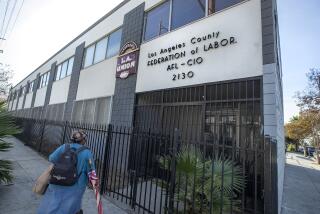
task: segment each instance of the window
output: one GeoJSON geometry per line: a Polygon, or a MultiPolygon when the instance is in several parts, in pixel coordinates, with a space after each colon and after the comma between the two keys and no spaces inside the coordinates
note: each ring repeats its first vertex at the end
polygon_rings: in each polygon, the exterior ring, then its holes
{"type": "Polygon", "coordinates": [[[105,59],[106,55],[107,46],[108,42],[108,37],[105,37],[96,44],[95,52],[94,57],[94,62],[93,62],[94,64],[99,62],[105,59]]]}
{"type": "Polygon", "coordinates": [[[154,38],[167,32],[178,28],[189,23],[205,17],[207,13],[210,14],[234,5],[244,0],[169,0],[146,13],[145,19],[144,40],[148,40],[154,38]]]}
{"type": "Polygon", "coordinates": [[[22,87],[19,92],[20,92],[19,94],[19,98],[20,97],[24,95],[24,88],[26,87],[22,87]]]}
{"type": "Polygon", "coordinates": [[[172,19],[171,28],[172,30],[182,26],[205,16],[206,0],[173,0],[172,5],[172,19]]]}
{"type": "Polygon", "coordinates": [[[60,103],[62,104],[58,104],[48,105],[45,109],[45,117],[47,120],[58,121],[62,121],[63,119],[63,115],[65,107],[65,103],[60,103]]]}
{"type": "Polygon", "coordinates": [[[108,122],[109,117],[110,107],[111,98],[109,97],[103,97],[105,98],[100,98],[97,100],[95,110],[96,108],[95,115],[95,123],[98,124],[107,124],[108,122]]]}
{"type": "Polygon", "coordinates": [[[210,14],[224,9],[240,2],[244,0],[209,0],[209,12],[210,14]]]}
{"type": "Polygon", "coordinates": [[[74,59],[74,57],[71,57],[68,61],[68,67],[66,76],[67,76],[71,75],[73,67],[74,59]]]}
{"type": "Polygon", "coordinates": [[[93,44],[86,48],[84,61],[83,64],[83,68],[84,68],[102,61],[106,59],[114,56],[118,54],[120,47],[122,31],[122,29],[120,29],[105,37],[93,44]]]}
{"type": "Polygon", "coordinates": [[[28,91],[29,93],[33,92],[34,82],[35,81],[33,81],[29,83],[29,87],[28,91]]]}
{"type": "Polygon", "coordinates": [[[108,123],[110,110],[111,98],[109,97],[105,97],[101,98],[93,99],[81,101],[77,101],[74,103],[72,117],[72,121],[76,122],[92,124],[99,124],[104,125],[108,123]]]}
{"type": "Polygon", "coordinates": [[[81,118],[82,112],[83,101],[76,101],[78,102],[74,102],[72,114],[72,121],[75,122],[81,122],[81,118]]]}
{"type": "Polygon", "coordinates": [[[113,57],[114,56],[118,54],[120,47],[122,33],[122,29],[119,29],[110,35],[108,44],[107,53],[107,58],[113,57]]]}
{"type": "Polygon", "coordinates": [[[40,81],[39,88],[41,88],[47,86],[49,81],[50,72],[46,72],[48,73],[44,73],[44,74],[40,76],[40,81]]]}
{"type": "Polygon", "coordinates": [[[59,80],[60,79],[61,79],[65,78],[67,74],[68,62],[69,61],[64,61],[61,66],[61,72],[59,80]]]}
{"type": "Polygon", "coordinates": [[[49,82],[50,72],[48,72],[46,76],[46,79],[45,86],[47,86],[49,82]]]}
{"type": "Polygon", "coordinates": [[[57,68],[55,80],[59,80],[60,79],[61,71],[61,66],[62,68],[61,63],[60,66],[59,64],[57,68]]]}
{"type": "Polygon", "coordinates": [[[94,119],[95,105],[95,100],[86,100],[88,101],[84,101],[82,112],[82,122],[87,123],[94,123],[94,119]]]}
{"type": "Polygon", "coordinates": [[[22,95],[25,95],[27,86],[24,86],[22,89],[22,95]]]}
{"type": "Polygon", "coordinates": [[[169,31],[169,26],[170,6],[170,1],[168,1],[150,11],[146,14],[146,20],[145,29],[144,40],[148,40],[160,35],[169,31]]]}
{"type": "Polygon", "coordinates": [[[66,77],[67,69],[68,65],[68,61],[69,60],[65,61],[62,63],[61,70],[60,79],[64,79],[62,78],[66,77]]]}
{"type": "Polygon", "coordinates": [[[75,57],[72,57],[67,60],[66,60],[57,66],[57,68],[55,80],[59,80],[64,78],[70,75],[71,75],[73,66],[74,58],[75,57]]]}
{"type": "Polygon", "coordinates": [[[95,44],[94,44],[90,46],[86,49],[84,64],[84,67],[87,67],[93,64],[93,60],[95,47],[95,44]]]}

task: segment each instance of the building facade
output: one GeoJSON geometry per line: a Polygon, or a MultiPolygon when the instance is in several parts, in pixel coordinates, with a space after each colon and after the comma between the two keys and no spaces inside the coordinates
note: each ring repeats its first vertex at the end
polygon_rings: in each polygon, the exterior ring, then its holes
{"type": "Polygon", "coordinates": [[[182,138],[200,141],[214,139],[221,135],[228,136],[239,146],[244,143],[258,145],[264,135],[269,135],[277,141],[278,186],[279,207],[282,196],[284,165],[283,109],[282,96],[282,80],[276,0],[125,0],[64,47],[19,83],[11,89],[8,101],[8,108],[17,117],[86,123],[109,124],[138,127],[142,129],[161,130],[169,135],[176,127],[182,130],[182,138]],[[228,124],[225,130],[217,129],[217,124],[228,124]]]}

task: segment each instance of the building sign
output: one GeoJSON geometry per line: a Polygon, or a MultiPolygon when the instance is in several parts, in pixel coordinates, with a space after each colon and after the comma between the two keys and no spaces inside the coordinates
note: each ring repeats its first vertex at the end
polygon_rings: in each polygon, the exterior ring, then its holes
{"type": "Polygon", "coordinates": [[[166,71],[179,71],[180,68],[189,67],[190,71],[186,72],[172,72],[172,81],[176,81],[181,79],[192,78],[194,77],[194,71],[190,70],[192,66],[203,64],[205,60],[201,52],[212,52],[218,49],[232,45],[235,45],[237,42],[236,37],[232,36],[221,36],[222,33],[220,31],[216,31],[209,34],[203,35],[198,36],[200,37],[190,37],[188,42],[178,43],[171,46],[167,48],[162,48],[157,51],[148,54],[147,66],[150,67],[159,65],[163,63],[167,64],[166,71]],[[188,59],[186,50],[189,45],[191,50],[189,52],[190,57],[188,59]],[[178,59],[182,60],[177,64],[178,59]]]}
{"type": "Polygon", "coordinates": [[[139,70],[137,80],[136,92],[139,92],[193,85],[233,79],[250,77],[262,75],[262,48],[260,6],[257,0],[247,2],[218,14],[211,16],[145,43],[141,45],[140,49],[139,70]]]}
{"type": "Polygon", "coordinates": [[[125,44],[120,51],[119,58],[118,56],[117,62],[116,73],[116,77],[119,78],[124,79],[128,77],[129,75],[134,74],[137,72],[138,62],[139,50],[135,42],[129,42],[125,44]]]}

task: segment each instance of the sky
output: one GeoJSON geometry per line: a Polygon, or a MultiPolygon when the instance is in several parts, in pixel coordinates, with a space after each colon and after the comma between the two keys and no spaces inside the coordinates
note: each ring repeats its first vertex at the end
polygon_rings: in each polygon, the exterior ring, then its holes
{"type": "Polygon", "coordinates": [[[278,0],[278,11],[281,49],[283,80],[284,104],[284,115],[285,121],[288,121],[291,117],[299,112],[299,109],[297,108],[294,96],[296,92],[304,90],[307,86],[307,81],[306,74],[310,68],[320,68],[320,0],[278,0]]]}
{"type": "MultiPolygon", "coordinates": [[[[0,55],[0,62],[10,65],[15,72],[12,83],[16,84],[88,27],[120,3],[123,0],[24,0],[23,6],[13,30],[8,32],[8,39],[1,43],[0,49],[3,49],[4,53],[0,55]]],[[[297,114],[299,110],[296,105],[294,96],[295,92],[304,90],[307,85],[306,73],[311,68],[320,68],[320,56],[319,52],[320,48],[320,0],[278,0],[278,11],[281,45],[284,98],[284,117],[287,122],[293,115],[297,114]]],[[[0,4],[0,10],[4,8],[0,4]]]]}

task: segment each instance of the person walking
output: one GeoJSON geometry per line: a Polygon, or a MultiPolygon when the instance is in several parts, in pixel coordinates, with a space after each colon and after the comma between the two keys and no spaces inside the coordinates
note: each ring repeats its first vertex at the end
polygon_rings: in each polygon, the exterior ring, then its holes
{"type": "Polygon", "coordinates": [[[84,131],[80,130],[73,133],[71,138],[71,142],[60,146],[49,157],[49,161],[54,164],[49,185],[41,201],[36,214],[79,214],[83,213],[81,209],[82,198],[89,180],[94,186],[98,184],[98,179],[96,175],[92,152],[85,146],[87,135],[84,131]],[[74,164],[74,169],[66,169],[72,165],[72,159],[75,159],[74,164]]]}

